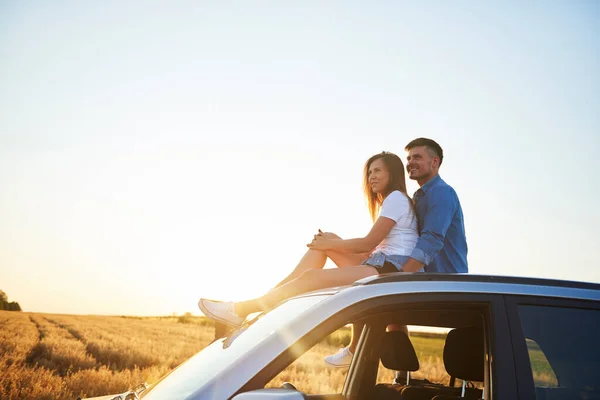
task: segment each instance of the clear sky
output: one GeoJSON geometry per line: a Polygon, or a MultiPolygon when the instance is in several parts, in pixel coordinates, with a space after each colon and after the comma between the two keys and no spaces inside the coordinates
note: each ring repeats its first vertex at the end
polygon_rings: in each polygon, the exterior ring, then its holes
{"type": "MultiPolygon", "coordinates": [[[[457,190],[464,211],[471,273],[557,278],[600,283],[599,225],[600,167],[600,3],[596,1],[509,1],[500,3],[472,1],[142,1],[54,2],[15,1],[0,2],[0,288],[29,312],[148,315],[195,312],[198,296],[236,301],[263,293],[293,268],[318,228],[351,238],[365,235],[371,226],[361,189],[362,169],[367,157],[386,149],[404,157],[404,146],[414,137],[427,136],[439,142],[446,152],[440,175],[457,190]]],[[[418,187],[409,181],[410,195],[418,187]]]]}

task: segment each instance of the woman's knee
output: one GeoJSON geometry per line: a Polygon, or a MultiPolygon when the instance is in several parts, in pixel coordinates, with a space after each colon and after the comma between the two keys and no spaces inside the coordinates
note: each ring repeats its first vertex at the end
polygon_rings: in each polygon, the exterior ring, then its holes
{"type": "Polygon", "coordinates": [[[314,257],[321,257],[325,258],[328,257],[327,251],[325,250],[308,249],[306,254],[309,254],[313,256],[314,257]]]}

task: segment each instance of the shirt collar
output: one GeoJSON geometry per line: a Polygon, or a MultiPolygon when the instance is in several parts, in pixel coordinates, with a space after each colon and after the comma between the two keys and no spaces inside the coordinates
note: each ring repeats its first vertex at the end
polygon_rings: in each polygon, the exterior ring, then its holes
{"type": "Polygon", "coordinates": [[[432,188],[439,182],[442,181],[442,180],[439,174],[436,175],[436,176],[422,186],[418,189],[425,193],[432,188]]]}

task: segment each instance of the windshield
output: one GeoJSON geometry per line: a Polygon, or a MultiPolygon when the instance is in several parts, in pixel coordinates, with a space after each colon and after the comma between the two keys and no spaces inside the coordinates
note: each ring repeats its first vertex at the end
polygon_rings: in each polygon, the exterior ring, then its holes
{"type": "Polygon", "coordinates": [[[224,370],[267,338],[275,334],[282,334],[280,328],[296,318],[311,307],[330,296],[328,295],[317,295],[292,299],[282,304],[273,310],[267,313],[250,325],[246,325],[234,332],[229,339],[221,339],[214,342],[182,364],[154,386],[141,396],[146,400],[159,399],[175,399],[184,398],[191,395],[224,370]]]}

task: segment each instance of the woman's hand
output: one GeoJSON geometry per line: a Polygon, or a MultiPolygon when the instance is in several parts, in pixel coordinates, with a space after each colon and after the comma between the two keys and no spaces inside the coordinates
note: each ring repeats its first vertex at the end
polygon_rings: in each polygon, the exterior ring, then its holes
{"type": "Polygon", "coordinates": [[[318,233],[314,236],[314,238],[319,237],[321,237],[325,239],[341,239],[339,236],[334,233],[330,232],[323,232],[319,229],[318,233]]]}
{"type": "Polygon", "coordinates": [[[327,239],[322,235],[315,235],[314,238],[311,243],[307,244],[307,247],[314,250],[328,250],[329,248],[329,243],[331,239],[327,239]]]}
{"type": "Polygon", "coordinates": [[[308,247],[315,250],[328,250],[331,248],[330,245],[332,240],[340,240],[340,237],[334,233],[330,232],[323,232],[319,229],[317,234],[314,235],[311,243],[307,244],[307,248],[308,247]]]}

